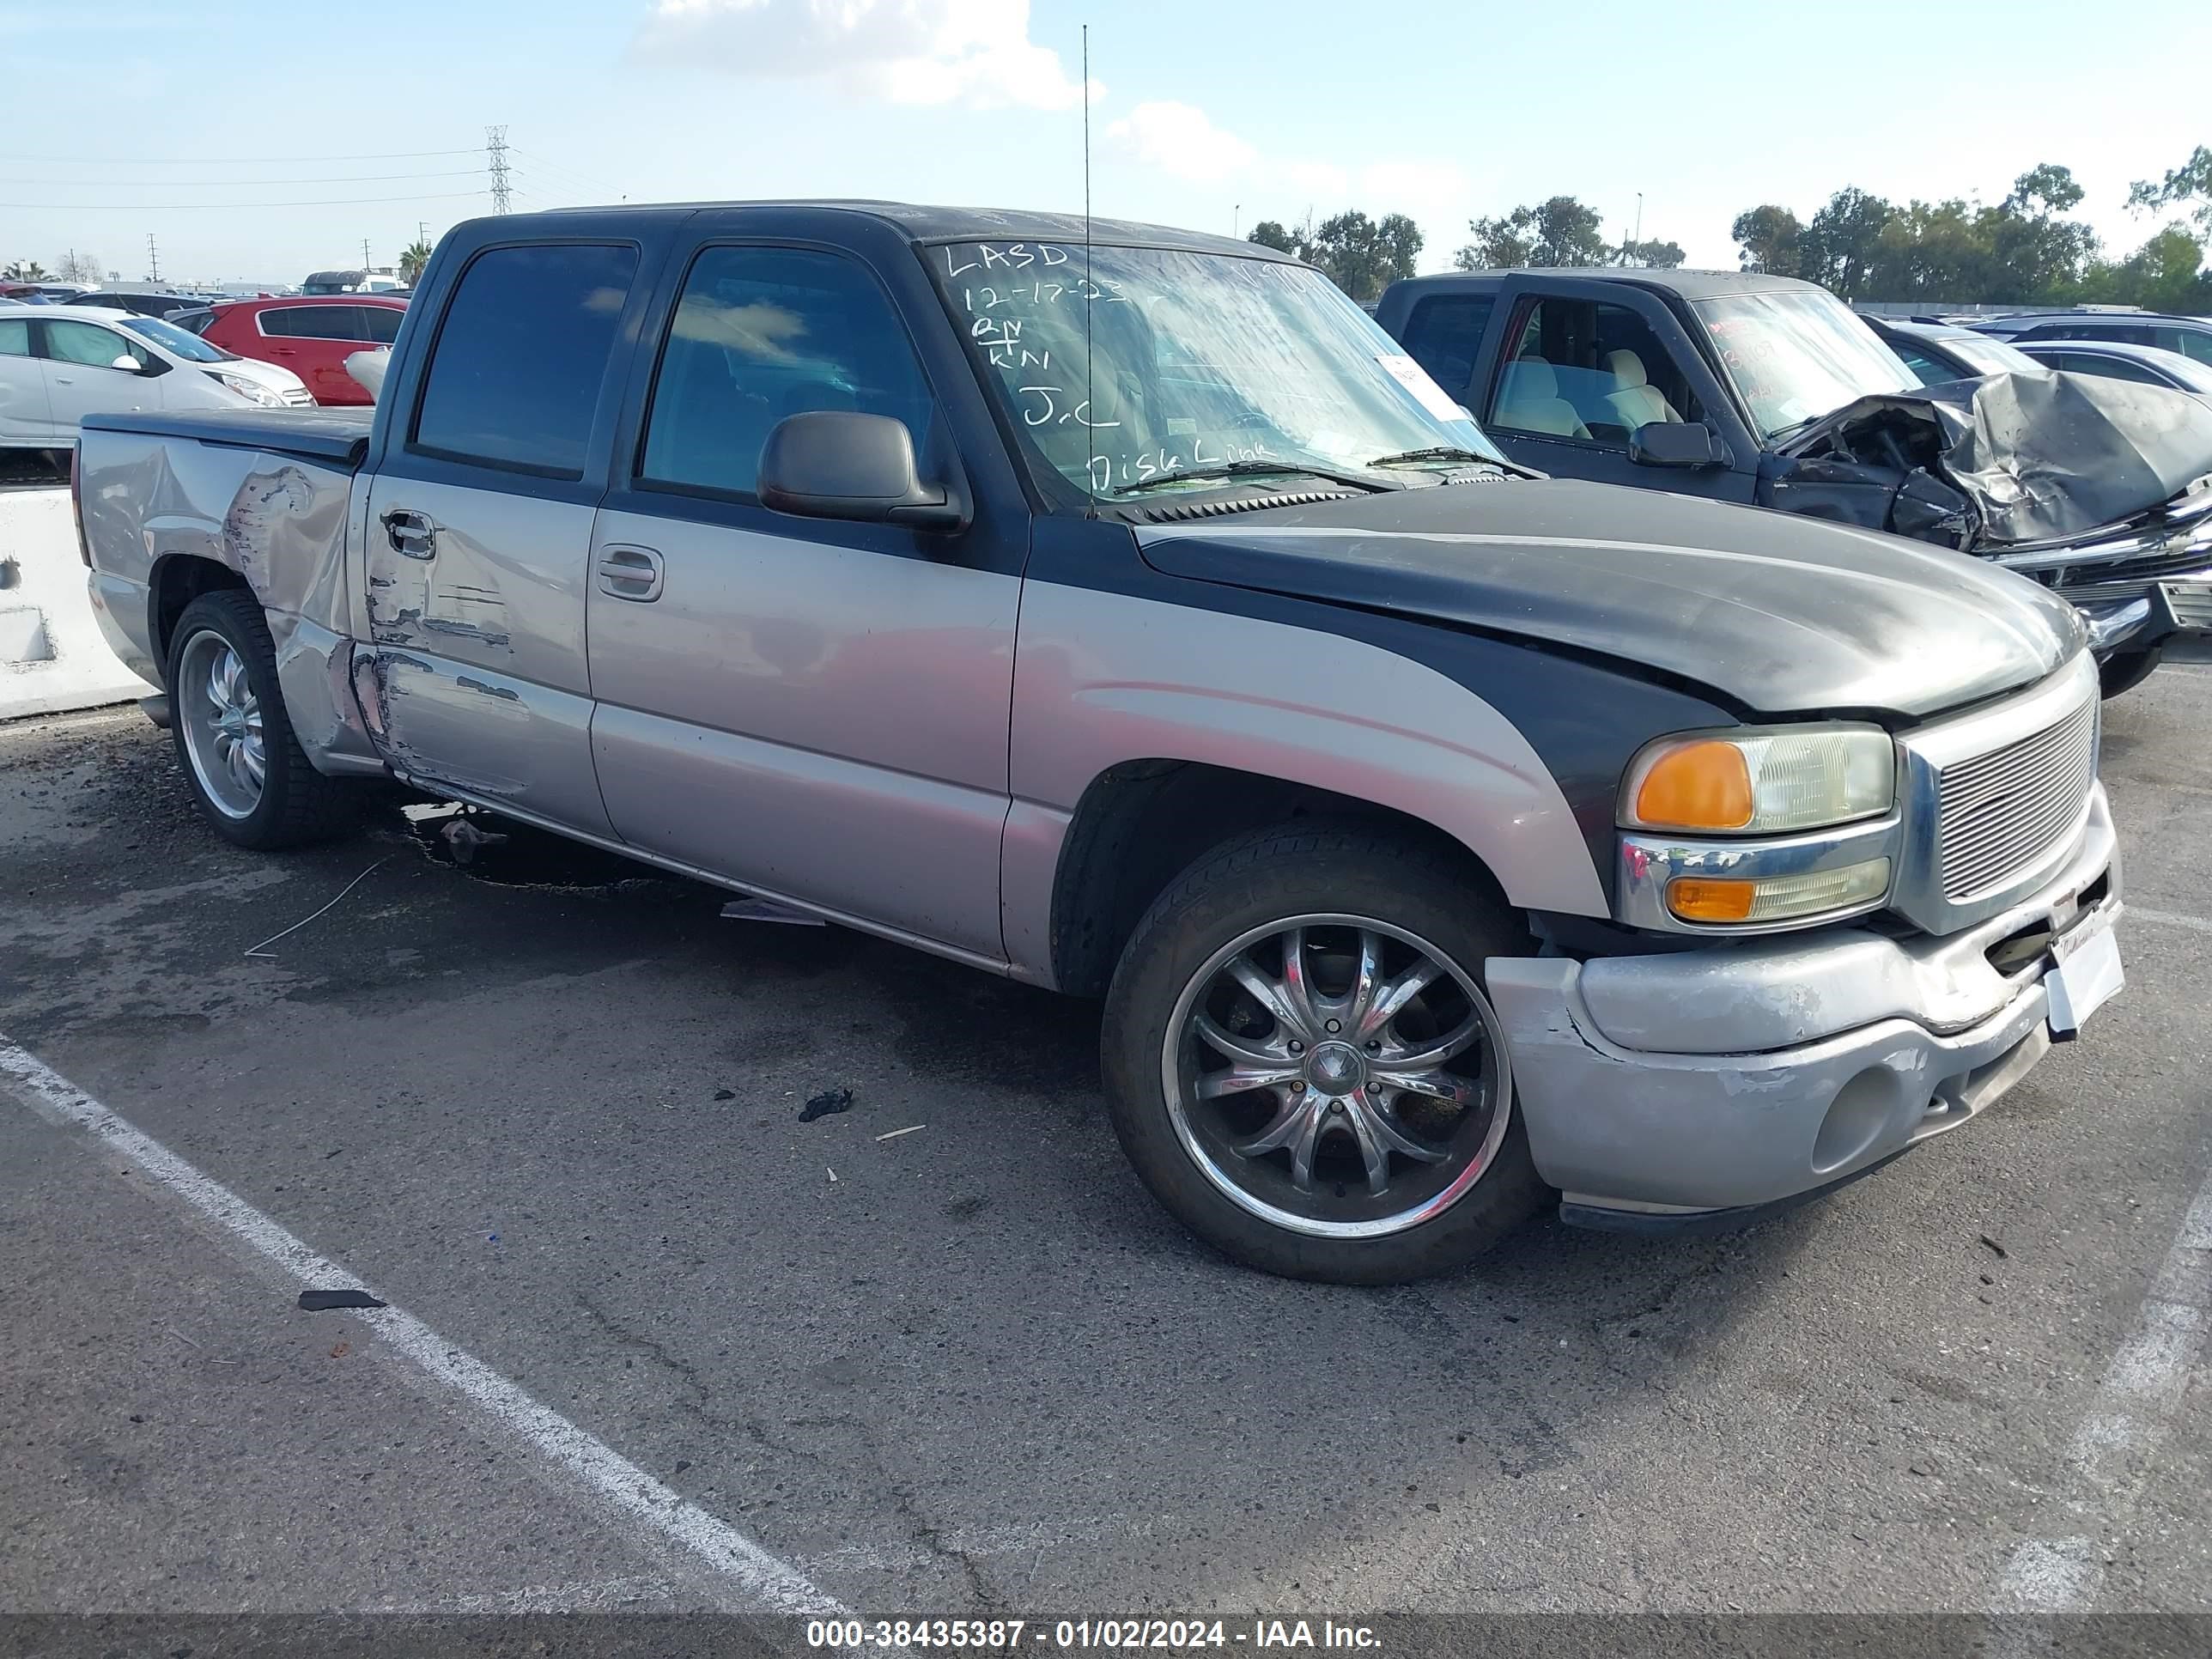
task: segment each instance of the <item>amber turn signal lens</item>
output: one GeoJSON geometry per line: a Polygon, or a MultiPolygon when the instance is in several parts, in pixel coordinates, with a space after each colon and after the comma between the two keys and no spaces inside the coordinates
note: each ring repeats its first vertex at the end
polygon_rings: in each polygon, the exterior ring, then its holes
{"type": "Polygon", "coordinates": [[[1756,881],[1740,879],[1678,878],[1668,884],[1666,896],[1669,909],[1678,917],[1686,921],[1723,923],[1742,922],[1750,917],[1759,885],[1756,881]]]}
{"type": "Polygon", "coordinates": [[[1742,750],[1735,743],[1709,740],[1685,744],[1660,757],[1646,772],[1638,789],[1634,809],[1638,823],[1689,830],[1740,830],[1753,820],[1754,798],[1748,767],[1742,750]]]}

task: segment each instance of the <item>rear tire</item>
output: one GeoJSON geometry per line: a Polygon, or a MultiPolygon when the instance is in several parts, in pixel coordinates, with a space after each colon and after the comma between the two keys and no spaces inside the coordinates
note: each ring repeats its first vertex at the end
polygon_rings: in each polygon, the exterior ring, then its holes
{"type": "Polygon", "coordinates": [[[328,840],[353,828],[360,810],[362,793],[351,781],[325,777],[310,765],[290,726],[277,678],[274,648],[262,608],[250,593],[224,590],[203,594],[188,605],[174,628],[167,667],[171,735],[180,766],[204,818],[224,840],[254,850],[272,850],[328,840]]]}
{"type": "Polygon", "coordinates": [[[1202,859],[1158,897],[1131,936],[1108,994],[1102,1055],[1113,1127],[1138,1173],[1161,1204],[1205,1241],[1245,1264],[1287,1277],[1364,1285],[1401,1283],[1460,1268],[1534,1213],[1546,1196],[1514,1104],[1510,1055],[1481,978],[1486,957],[1529,952],[1527,932],[1484,897],[1446,851],[1357,823],[1276,827],[1230,842],[1202,859]]]}
{"type": "Polygon", "coordinates": [[[2143,650],[2117,654],[2099,665],[2101,698],[2111,700],[2138,686],[2160,665],[2164,653],[2163,645],[2143,650]]]}

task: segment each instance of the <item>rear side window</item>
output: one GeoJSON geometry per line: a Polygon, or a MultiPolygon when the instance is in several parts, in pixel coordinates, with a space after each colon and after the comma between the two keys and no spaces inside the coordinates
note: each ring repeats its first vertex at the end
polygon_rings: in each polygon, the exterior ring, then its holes
{"type": "Polygon", "coordinates": [[[2143,365],[2123,359],[2087,354],[2069,354],[2067,366],[2077,372],[2136,383],[2161,386],[2167,384],[2164,378],[2143,365]]]}
{"type": "Polygon", "coordinates": [[[480,255],[470,264],[446,309],[416,413],[411,447],[450,459],[574,480],[582,474],[592,425],[638,258],[631,246],[563,245],[498,248],[480,255]]]}
{"type": "Polygon", "coordinates": [[[399,310],[383,307],[364,307],[361,308],[365,327],[363,337],[374,343],[391,344],[395,341],[400,321],[404,313],[399,310]]]}
{"type": "Polygon", "coordinates": [[[28,356],[30,353],[28,321],[21,319],[0,320],[0,356],[28,356]]]}
{"type": "Polygon", "coordinates": [[[359,341],[366,337],[361,307],[337,304],[272,308],[261,312],[258,321],[262,333],[270,337],[359,341]]]}
{"type": "Polygon", "coordinates": [[[1483,335],[1495,303],[1494,295],[1440,295],[1416,305],[1403,335],[1404,349],[1447,391],[1460,398],[1472,381],[1483,335]]]}
{"type": "Polygon", "coordinates": [[[925,378],[899,319],[875,278],[862,266],[842,256],[796,248],[710,247],[701,253],[687,277],[658,370],[640,476],[647,482],[723,495],[751,495],[763,447],[774,426],[790,415],[817,410],[847,410],[889,416],[905,423],[918,451],[922,447],[933,404],[925,378]]]}

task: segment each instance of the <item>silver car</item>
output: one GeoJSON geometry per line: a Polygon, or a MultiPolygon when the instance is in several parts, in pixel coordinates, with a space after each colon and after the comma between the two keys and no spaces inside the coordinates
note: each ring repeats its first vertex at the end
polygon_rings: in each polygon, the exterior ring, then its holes
{"type": "Polygon", "coordinates": [[[160,319],[106,308],[0,306],[0,448],[65,448],[76,441],[80,418],[87,415],[191,409],[307,407],[313,399],[298,376],[284,368],[244,360],[160,319]]]}

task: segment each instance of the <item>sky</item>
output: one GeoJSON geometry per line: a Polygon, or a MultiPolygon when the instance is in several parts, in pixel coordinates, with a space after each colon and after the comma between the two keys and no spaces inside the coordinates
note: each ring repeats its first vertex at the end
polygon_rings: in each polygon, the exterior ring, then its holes
{"type": "Polygon", "coordinates": [[[1232,234],[1349,209],[1411,214],[1425,233],[1422,269],[1447,269],[1470,220],[1555,194],[1577,195],[1602,213],[1608,236],[1674,240],[1697,264],[1734,268],[1733,217],[1770,200],[1807,216],[1846,184],[1889,198],[2001,199],[2017,174],[2045,161],[2069,165],[2088,193],[2080,212],[2118,253],[2157,228],[2124,204],[2130,180],[2163,174],[2212,138],[2212,113],[2158,67],[2212,61],[2212,8],[2197,0],[2134,0],[2120,28],[2100,29],[2100,11],[2038,0],[1904,4],[1470,5],[1464,0],[1402,0],[1387,8],[1289,0],[1221,6],[1133,0],[396,0],[349,5],[0,0],[0,264],[89,251],[127,280],[148,276],[150,234],[165,279],[295,283],[312,269],[394,261],[406,242],[490,210],[485,128],[505,125],[516,210],[595,202],[850,196],[1075,211],[1083,206],[1085,84],[1094,212],[1232,234]]]}

